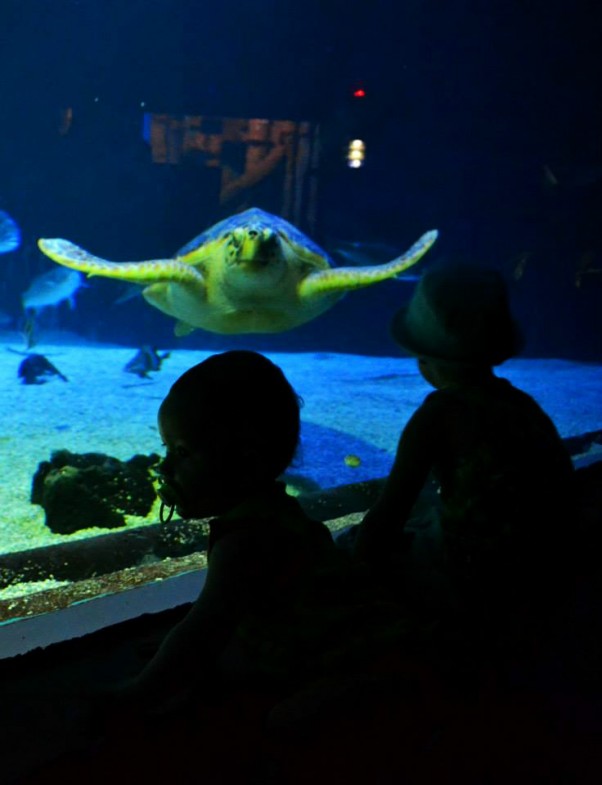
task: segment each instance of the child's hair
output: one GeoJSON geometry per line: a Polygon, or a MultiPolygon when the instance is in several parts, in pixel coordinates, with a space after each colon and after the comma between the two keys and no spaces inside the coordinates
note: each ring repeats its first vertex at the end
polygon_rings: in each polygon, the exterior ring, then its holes
{"type": "Polygon", "coordinates": [[[237,350],[214,355],[186,371],[172,386],[160,409],[184,416],[192,443],[220,445],[234,455],[238,449],[250,448],[261,462],[266,477],[278,477],[292,461],[299,441],[301,401],[279,367],[257,352],[237,350]]]}

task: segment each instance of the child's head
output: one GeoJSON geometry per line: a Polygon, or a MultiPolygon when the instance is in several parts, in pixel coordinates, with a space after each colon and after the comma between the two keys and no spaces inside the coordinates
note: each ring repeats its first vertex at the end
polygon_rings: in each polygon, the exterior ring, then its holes
{"type": "Polygon", "coordinates": [[[232,351],[212,356],[185,372],[173,385],[160,407],[158,417],[160,431],[168,452],[161,470],[165,481],[160,494],[167,504],[175,504],[182,517],[202,517],[222,513],[256,488],[277,478],[291,462],[298,444],[300,427],[299,399],[279,367],[260,354],[249,351],[232,351]]]}
{"type": "Polygon", "coordinates": [[[461,377],[481,372],[501,363],[518,353],[524,344],[521,334],[511,315],[506,287],[500,274],[493,270],[467,266],[453,266],[428,272],[422,277],[409,304],[398,311],[393,320],[391,330],[394,338],[404,349],[430,363],[435,370],[461,377]]]}

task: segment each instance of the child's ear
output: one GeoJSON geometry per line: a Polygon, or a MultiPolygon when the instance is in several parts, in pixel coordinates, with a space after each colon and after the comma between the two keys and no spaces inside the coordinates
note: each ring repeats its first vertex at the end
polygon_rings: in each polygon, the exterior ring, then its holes
{"type": "Polygon", "coordinates": [[[252,446],[248,446],[243,449],[240,454],[241,464],[241,469],[246,476],[251,479],[255,479],[264,478],[266,473],[265,460],[260,449],[252,446]]]}
{"type": "Polygon", "coordinates": [[[260,449],[257,447],[248,446],[244,451],[244,458],[246,462],[250,465],[254,467],[259,467],[263,468],[264,460],[263,456],[260,449]]]}

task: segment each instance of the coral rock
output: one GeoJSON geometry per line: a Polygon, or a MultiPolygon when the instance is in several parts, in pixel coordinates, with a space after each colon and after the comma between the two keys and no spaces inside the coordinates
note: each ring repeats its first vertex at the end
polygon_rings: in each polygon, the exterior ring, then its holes
{"type": "Polygon", "coordinates": [[[125,525],[127,515],[146,516],[150,511],[156,497],[152,469],[160,460],[158,455],[135,455],[125,462],[101,453],[74,454],[66,450],[52,452],[51,461],[44,461],[39,464],[32,481],[31,502],[45,508],[46,524],[54,533],[66,534],[92,527],[115,528],[125,525]]]}

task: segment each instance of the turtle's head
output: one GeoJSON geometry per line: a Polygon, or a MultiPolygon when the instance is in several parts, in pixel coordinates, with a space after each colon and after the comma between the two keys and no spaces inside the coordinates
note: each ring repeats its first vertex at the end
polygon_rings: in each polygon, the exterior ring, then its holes
{"type": "Polygon", "coordinates": [[[230,265],[238,268],[243,272],[255,273],[270,268],[279,267],[282,260],[282,250],[279,235],[274,229],[259,222],[255,222],[244,226],[235,228],[230,234],[228,241],[228,261],[230,265]]]}

